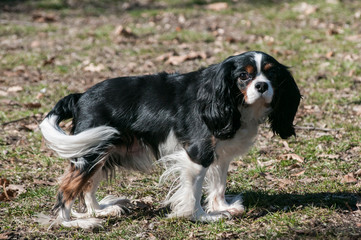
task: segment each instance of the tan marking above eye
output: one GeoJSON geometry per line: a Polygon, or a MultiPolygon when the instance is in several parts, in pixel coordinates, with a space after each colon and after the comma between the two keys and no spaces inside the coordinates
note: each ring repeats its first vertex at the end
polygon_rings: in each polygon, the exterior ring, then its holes
{"type": "Polygon", "coordinates": [[[254,72],[254,67],[250,65],[247,65],[245,68],[246,71],[250,74],[254,72]]]}
{"type": "Polygon", "coordinates": [[[264,71],[266,71],[273,67],[273,64],[271,63],[267,63],[264,67],[264,71]]]}

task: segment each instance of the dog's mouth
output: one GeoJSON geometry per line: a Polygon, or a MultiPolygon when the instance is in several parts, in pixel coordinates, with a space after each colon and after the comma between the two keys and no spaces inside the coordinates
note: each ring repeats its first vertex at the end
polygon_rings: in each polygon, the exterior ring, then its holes
{"type": "Polygon", "coordinates": [[[240,105],[243,107],[260,106],[260,107],[263,106],[264,108],[268,108],[271,107],[271,101],[267,101],[269,100],[263,96],[260,96],[259,98],[252,103],[248,103],[246,99],[243,99],[240,105]]]}

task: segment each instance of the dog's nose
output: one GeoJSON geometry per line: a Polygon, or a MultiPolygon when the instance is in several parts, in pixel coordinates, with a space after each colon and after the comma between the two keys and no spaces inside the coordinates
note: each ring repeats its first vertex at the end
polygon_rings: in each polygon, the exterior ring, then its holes
{"type": "Polygon", "coordinates": [[[265,82],[259,82],[255,84],[255,88],[256,88],[258,92],[263,93],[267,91],[268,89],[268,84],[265,82]]]}

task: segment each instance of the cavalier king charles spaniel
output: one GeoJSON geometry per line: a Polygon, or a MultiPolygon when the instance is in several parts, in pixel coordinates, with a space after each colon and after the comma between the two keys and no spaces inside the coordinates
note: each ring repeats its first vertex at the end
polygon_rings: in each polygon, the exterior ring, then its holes
{"type": "Polygon", "coordinates": [[[274,133],[285,139],[295,134],[293,122],[301,97],[298,87],[288,69],[266,53],[254,51],[230,57],[219,63],[200,70],[183,74],[176,74],[161,73],[153,75],[123,77],[106,80],[97,84],[83,93],[70,94],[59,101],[40,125],[41,131],[49,147],[61,157],[70,159],[70,167],[61,178],[56,203],[52,211],[58,216],[50,221],[67,227],[91,228],[100,225],[101,221],[98,217],[117,216],[124,212],[123,199],[109,196],[98,202],[95,193],[103,177],[114,176],[116,169],[131,170],[149,172],[156,161],[163,163],[166,168],[160,180],[174,177],[168,194],[164,203],[170,206],[170,217],[183,217],[196,221],[216,221],[222,218],[243,214],[244,208],[240,195],[232,198],[225,196],[227,173],[230,162],[248,151],[254,142],[261,123],[268,120],[270,127],[274,133]],[[72,128],[70,136],[59,127],[60,121],[72,118],[72,128]],[[86,209],[82,212],[71,211],[77,196],[85,205],[86,209]],[[202,207],[201,201],[203,187],[207,196],[202,207]]]}

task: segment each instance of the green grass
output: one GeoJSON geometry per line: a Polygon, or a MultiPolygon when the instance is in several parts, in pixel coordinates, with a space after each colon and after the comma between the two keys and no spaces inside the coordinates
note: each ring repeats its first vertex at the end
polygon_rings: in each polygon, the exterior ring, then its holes
{"type": "Polygon", "coordinates": [[[168,0],[147,5],[123,5],[125,1],[101,1],[85,0],[74,2],[72,6],[63,0],[39,1],[6,1],[0,4],[0,8],[6,4],[15,10],[1,12],[0,40],[0,177],[25,188],[26,192],[9,201],[0,202],[0,233],[10,238],[123,239],[337,239],[355,239],[361,237],[359,209],[361,177],[355,173],[360,169],[361,115],[354,109],[361,104],[359,54],[361,50],[360,41],[346,40],[358,34],[361,24],[355,13],[361,6],[359,1],[340,1],[335,4],[315,0],[282,2],[261,0],[236,2],[227,0],[229,7],[221,11],[212,11],[205,8],[207,1],[190,1],[168,0]],[[67,166],[67,162],[57,156],[44,145],[39,129],[34,128],[59,99],[72,92],[82,92],[97,82],[110,77],[155,73],[160,71],[187,72],[219,62],[227,57],[248,50],[266,51],[282,63],[290,67],[303,96],[295,122],[300,127],[315,126],[314,130],[297,129],[297,136],[286,141],[289,147],[278,137],[272,137],[266,124],[261,128],[257,143],[241,160],[237,160],[228,177],[227,194],[242,194],[246,208],[244,216],[207,224],[190,222],[186,219],[166,219],[169,209],[161,206],[170,184],[159,185],[160,167],[148,175],[136,173],[119,173],[112,183],[102,183],[98,194],[99,198],[112,194],[135,200],[152,199],[145,209],[133,209],[122,217],[105,219],[104,228],[91,230],[57,228],[48,230],[34,221],[35,215],[42,212],[48,215],[55,200],[57,187],[53,184],[67,166]],[[194,59],[173,67],[156,58],[166,53],[186,54],[191,51],[207,52],[207,59],[194,59]],[[31,20],[34,12],[55,15],[56,22],[41,23],[31,20]],[[295,10],[303,2],[317,6],[316,11],[306,16],[295,10]],[[129,28],[136,37],[117,36],[113,33],[118,25],[129,28]],[[99,72],[88,72],[84,70],[86,63],[103,64],[105,69],[99,72]],[[303,162],[285,158],[284,154],[292,153],[303,157],[303,162]],[[352,174],[356,182],[343,182],[345,174],[352,174]],[[24,90],[13,93],[6,91],[13,86],[21,86],[24,90]],[[29,103],[42,103],[38,108],[25,107],[29,103]],[[223,29],[223,35],[215,35],[215,29],[223,29]],[[54,62],[44,65],[45,60],[55,57],[54,62]]]}

